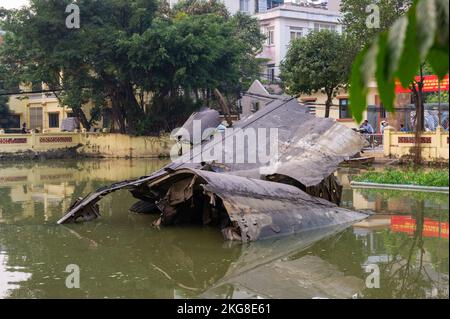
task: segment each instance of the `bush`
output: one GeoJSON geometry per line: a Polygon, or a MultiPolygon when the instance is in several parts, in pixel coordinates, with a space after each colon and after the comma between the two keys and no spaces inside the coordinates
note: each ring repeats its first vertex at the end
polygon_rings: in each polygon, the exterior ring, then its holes
{"type": "Polygon", "coordinates": [[[441,170],[419,171],[408,169],[409,170],[388,169],[384,171],[370,171],[358,176],[354,176],[353,180],[359,182],[367,182],[385,184],[395,184],[416,185],[425,186],[444,187],[449,186],[449,174],[448,170],[441,170]]]}

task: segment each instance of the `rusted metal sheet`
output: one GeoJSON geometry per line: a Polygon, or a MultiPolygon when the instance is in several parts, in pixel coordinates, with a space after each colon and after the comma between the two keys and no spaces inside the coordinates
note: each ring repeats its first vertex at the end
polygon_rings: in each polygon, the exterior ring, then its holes
{"type": "MultiPolygon", "coordinates": [[[[216,220],[227,239],[249,241],[264,238],[297,233],[305,230],[344,224],[359,221],[367,216],[341,208],[328,201],[318,198],[323,197],[336,203],[340,197],[340,189],[332,175],[339,163],[360,151],[366,142],[361,135],[329,119],[316,118],[308,113],[306,107],[299,104],[294,98],[290,100],[274,100],[263,109],[235,124],[232,130],[227,130],[211,139],[193,147],[190,153],[185,154],[159,171],[139,179],[117,183],[100,189],[75,203],[63,218],[58,221],[59,224],[96,218],[99,214],[97,203],[103,196],[120,189],[129,189],[135,198],[156,204],[162,213],[155,225],[175,223],[181,218],[201,218],[205,224],[216,220]],[[271,163],[276,163],[276,170],[268,174],[261,173],[261,169],[268,164],[260,161],[242,163],[224,161],[225,154],[247,152],[247,146],[240,149],[231,149],[223,140],[240,134],[247,129],[270,129],[275,127],[278,131],[276,142],[278,155],[271,163]],[[202,159],[202,153],[210,153],[218,143],[222,143],[222,152],[213,155],[206,164],[202,159]],[[186,216],[178,212],[183,209],[193,214],[191,207],[203,205],[195,208],[203,212],[197,216],[186,216]],[[199,180],[203,181],[202,187],[203,195],[198,195],[199,180]],[[322,196],[323,190],[327,190],[327,196],[322,196]],[[308,195],[304,191],[314,195],[308,195]]],[[[216,116],[210,112],[205,117],[213,120],[207,125],[217,126],[216,116]]],[[[202,114],[196,113],[187,121],[186,128],[192,129],[193,120],[202,114]]],[[[269,149],[273,141],[267,140],[265,144],[257,146],[269,149]]]]}
{"type": "MultiPolygon", "coordinates": [[[[256,178],[260,178],[261,168],[268,165],[261,162],[259,156],[254,163],[225,162],[228,154],[238,154],[248,152],[248,149],[234,149],[235,145],[224,143],[224,139],[229,139],[244,132],[248,129],[267,129],[276,128],[278,132],[278,140],[274,142],[278,145],[278,159],[272,159],[272,162],[277,162],[276,173],[286,175],[296,180],[305,186],[315,186],[335,171],[341,162],[359,152],[367,142],[360,134],[336,122],[332,119],[318,118],[308,113],[307,108],[299,103],[294,99],[287,100],[274,100],[263,109],[248,117],[238,122],[233,126],[234,130],[229,134],[216,135],[212,140],[200,145],[195,146],[190,152],[181,157],[171,165],[171,168],[189,167],[199,169],[202,155],[211,152],[217,144],[222,143],[223,151],[219,154],[212,154],[210,162],[222,163],[227,168],[224,173],[256,178]]],[[[258,148],[269,150],[271,141],[267,139],[265,144],[258,144],[258,148]]]]}
{"type": "Polygon", "coordinates": [[[206,171],[190,169],[180,169],[160,179],[156,179],[148,186],[153,189],[164,188],[164,184],[171,185],[161,207],[163,224],[171,224],[178,213],[175,206],[183,201],[190,202],[196,186],[200,186],[207,198],[207,204],[212,205],[211,209],[225,210],[229,218],[229,223],[221,225],[225,238],[231,240],[240,240],[244,242],[284,235],[295,234],[307,230],[338,226],[364,219],[367,215],[338,207],[330,202],[307,194],[294,186],[272,182],[206,171]]]}
{"type": "Polygon", "coordinates": [[[236,176],[232,176],[204,171],[193,171],[208,182],[203,186],[206,191],[213,193],[221,198],[232,222],[236,222],[239,226],[241,238],[243,242],[283,235],[289,235],[308,230],[341,225],[364,219],[368,215],[341,208],[325,200],[311,196],[293,186],[277,183],[236,176]]]}
{"type": "Polygon", "coordinates": [[[218,111],[206,107],[198,111],[193,113],[178,131],[174,134],[179,140],[189,142],[193,144],[196,144],[210,137],[210,135],[217,126],[221,123],[220,114],[218,111]],[[196,123],[200,124],[199,129],[201,135],[198,141],[194,141],[194,121],[199,121],[196,123]]]}

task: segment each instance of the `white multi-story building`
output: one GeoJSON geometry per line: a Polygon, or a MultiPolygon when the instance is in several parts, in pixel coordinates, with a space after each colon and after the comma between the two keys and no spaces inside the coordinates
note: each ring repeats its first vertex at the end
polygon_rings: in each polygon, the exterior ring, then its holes
{"type": "Polygon", "coordinates": [[[293,39],[307,35],[312,30],[320,30],[327,29],[342,32],[342,26],[340,22],[341,15],[339,11],[340,0],[331,0],[327,2],[318,0],[285,0],[283,4],[263,12],[256,13],[255,16],[259,19],[262,31],[267,37],[263,50],[263,52],[258,56],[269,60],[266,69],[266,76],[269,81],[274,81],[280,73],[279,68],[281,63],[285,57],[290,43],[293,39]]]}
{"type": "MultiPolygon", "coordinates": [[[[239,11],[247,13],[252,15],[259,12],[264,12],[271,8],[275,7],[283,3],[283,0],[219,0],[225,5],[230,13],[234,14],[239,11]]],[[[169,4],[172,6],[179,2],[179,0],[168,0],[169,4]]]]}
{"type": "MultiPolygon", "coordinates": [[[[264,74],[265,78],[272,82],[276,80],[280,72],[279,68],[281,63],[285,57],[291,41],[296,38],[307,35],[312,30],[320,30],[327,29],[342,32],[342,26],[340,22],[341,15],[339,11],[340,7],[340,0],[220,0],[227,8],[230,13],[234,14],[239,11],[254,15],[260,22],[262,32],[267,36],[263,51],[259,56],[260,57],[268,60],[264,74]]],[[[171,6],[177,3],[180,0],[168,0],[171,6]]]]}

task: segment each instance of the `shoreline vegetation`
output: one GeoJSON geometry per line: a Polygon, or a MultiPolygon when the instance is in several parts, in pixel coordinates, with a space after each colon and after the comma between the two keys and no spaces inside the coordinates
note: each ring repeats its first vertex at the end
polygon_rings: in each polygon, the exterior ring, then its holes
{"type": "Polygon", "coordinates": [[[449,174],[448,170],[442,169],[435,169],[427,171],[410,169],[402,170],[389,168],[383,171],[369,171],[353,177],[352,181],[356,182],[377,183],[382,184],[405,185],[440,187],[449,187],[449,174]]]}

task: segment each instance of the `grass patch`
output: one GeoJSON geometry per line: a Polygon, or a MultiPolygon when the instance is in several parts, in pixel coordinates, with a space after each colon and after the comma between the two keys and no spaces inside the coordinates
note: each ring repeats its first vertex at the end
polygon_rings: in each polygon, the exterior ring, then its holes
{"type": "Polygon", "coordinates": [[[361,182],[365,182],[385,184],[396,184],[425,186],[440,187],[449,187],[449,174],[448,170],[436,170],[424,171],[408,169],[409,170],[389,169],[382,171],[370,171],[354,177],[352,181],[361,182]]]}

